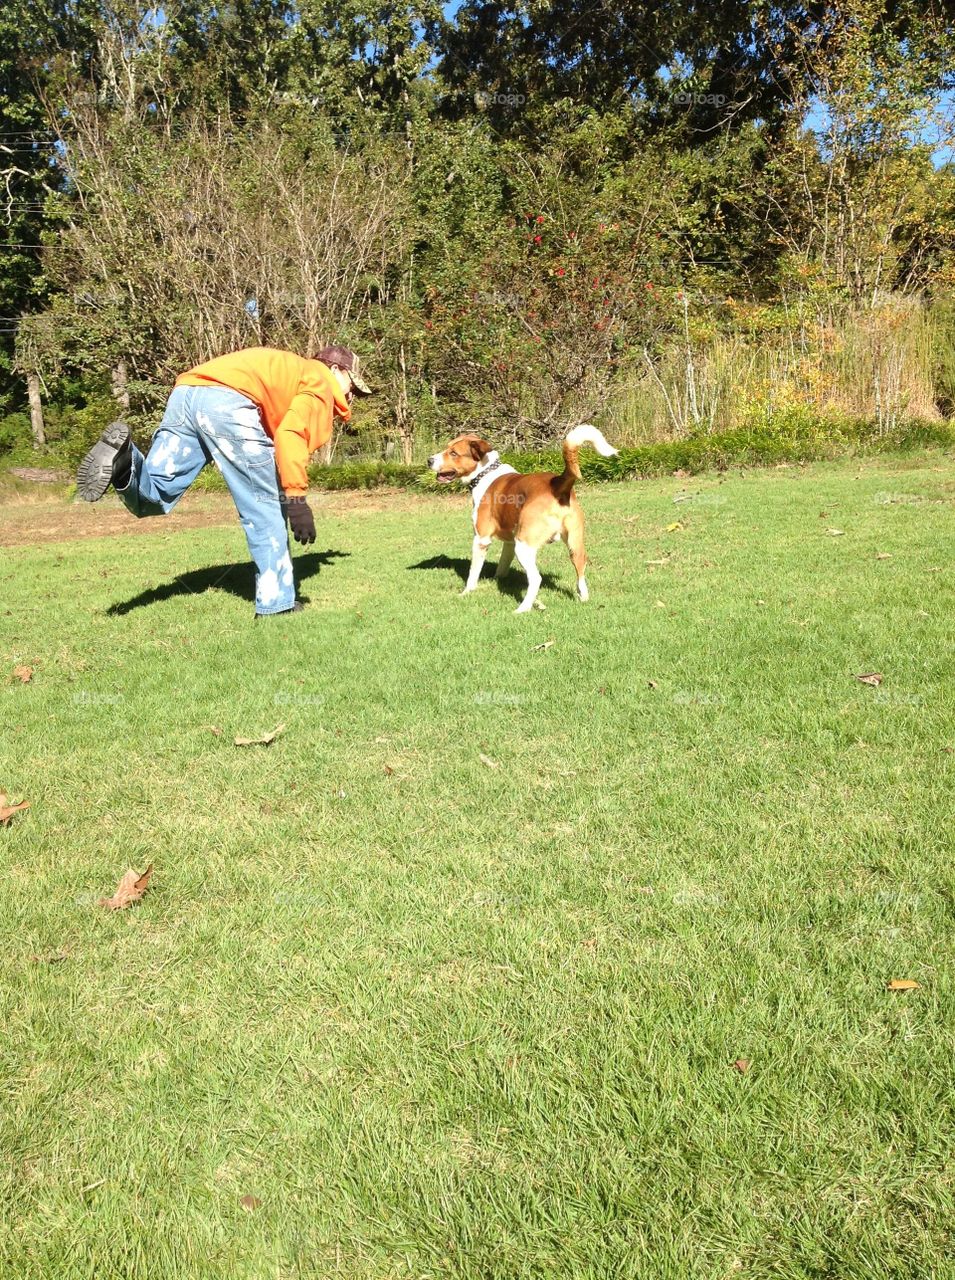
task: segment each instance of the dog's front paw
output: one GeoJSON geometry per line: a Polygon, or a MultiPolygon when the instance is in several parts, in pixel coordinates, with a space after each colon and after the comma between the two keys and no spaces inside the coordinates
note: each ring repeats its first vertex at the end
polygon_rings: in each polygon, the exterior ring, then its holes
{"type": "Polygon", "coordinates": [[[458,595],[462,597],[474,592],[475,588],[470,586],[465,586],[458,595]]]}

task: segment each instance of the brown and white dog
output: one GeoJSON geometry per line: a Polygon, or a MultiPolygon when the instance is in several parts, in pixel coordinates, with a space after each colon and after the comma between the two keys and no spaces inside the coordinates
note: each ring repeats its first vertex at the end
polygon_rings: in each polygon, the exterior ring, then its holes
{"type": "Polygon", "coordinates": [[[516,612],[523,613],[533,609],[541,582],[536,555],[543,545],[562,539],[567,546],[577,575],[578,596],[582,602],[590,598],[585,578],[584,516],[573,489],[581,474],[578,461],[579,448],[589,443],[603,456],[614,456],[617,452],[598,429],[588,423],[573,428],[563,441],[564,471],[559,476],[552,473],[521,474],[502,462],[486,440],[474,433],[457,437],[442,451],[428,460],[440,483],[463,482],[472,495],[474,532],[470,570],[463,595],[475,590],[491,542],[496,537],[504,543],[495,578],[504,577],[515,554],[528,579],[528,589],[516,612]]]}

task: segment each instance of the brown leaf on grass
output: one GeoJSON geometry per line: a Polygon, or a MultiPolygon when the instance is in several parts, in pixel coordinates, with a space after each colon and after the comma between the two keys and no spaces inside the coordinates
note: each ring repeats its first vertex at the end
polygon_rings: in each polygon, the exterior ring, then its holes
{"type": "Polygon", "coordinates": [[[220,726],[212,725],[202,726],[215,736],[221,736],[223,732],[220,726]]]}
{"type": "Polygon", "coordinates": [[[886,985],[886,989],[890,991],[910,991],[919,989],[920,985],[917,981],[906,979],[892,979],[886,985]]]}
{"type": "Polygon", "coordinates": [[[479,761],[488,767],[495,769],[500,767],[499,763],[483,753],[479,753],[479,761]]]}
{"type": "Polygon", "coordinates": [[[658,682],[650,678],[647,683],[649,689],[654,690],[658,688],[658,682]]]}
{"type": "Polygon", "coordinates": [[[551,639],[532,647],[532,651],[540,651],[545,650],[553,646],[555,643],[555,639],[551,639]]]}
{"type": "Polygon", "coordinates": [[[122,877],[113,896],[109,898],[99,898],[98,905],[113,910],[123,909],[140,900],[148,887],[153,869],[151,862],[143,874],[129,868],[122,877]]]}
{"type": "Polygon", "coordinates": [[[857,674],[855,678],[866,685],[877,687],[882,684],[884,676],[880,673],[873,672],[869,673],[857,674]]]}
{"type": "Polygon", "coordinates": [[[251,1194],[246,1194],[241,1197],[239,1201],[240,1206],[247,1211],[251,1212],[263,1205],[261,1199],[251,1194]]]}
{"type": "Polygon", "coordinates": [[[844,536],[844,531],[836,528],[827,528],[826,533],[830,536],[844,536]]]}
{"type": "Polygon", "coordinates": [[[878,560],[886,560],[892,558],[892,553],[878,552],[875,557],[878,560]]]}
{"type": "Polygon", "coordinates": [[[734,1069],[741,1074],[745,1073],[749,1070],[750,1064],[750,1060],[740,1058],[735,1060],[733,1064],[734,1069]]]}
{"type": "Polygon", "coordinates": [[[8,798],[5,793],[0,792],[0,825],[8,825],[15,814],[30,807],[30,801],[23,801],[18,804],[10,804],[8,798]]]}
{"type": "Polygon", "coordinates": [[[234,737],[234,745],[239,746],[264,745],[270,745],[274,740],[284,732],[285,724],[277,726],[273,731],[256,738],[234,737]]]}
{"type": "Polygon", "coordinates": [[[394,768],[387,763],[383,763],[383,770],[386,776],[392,776],[394,773],[394,768]]]}
{"type": "Polygon", "coordinates": [[[22,683],[29,683],[32,679],[34,673],[33,668],[26,665],[14,667],[12,675],[22,683]]]}

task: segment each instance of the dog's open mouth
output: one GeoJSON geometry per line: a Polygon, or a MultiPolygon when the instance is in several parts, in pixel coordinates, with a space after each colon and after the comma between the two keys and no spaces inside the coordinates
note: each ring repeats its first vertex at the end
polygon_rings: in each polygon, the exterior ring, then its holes
{"type": "Polygon", "coordinates": [[[457,472],[452,469],[438,472],[436,476],[438,483],[445,484],[450,483],[457,478],[457,472]]]}

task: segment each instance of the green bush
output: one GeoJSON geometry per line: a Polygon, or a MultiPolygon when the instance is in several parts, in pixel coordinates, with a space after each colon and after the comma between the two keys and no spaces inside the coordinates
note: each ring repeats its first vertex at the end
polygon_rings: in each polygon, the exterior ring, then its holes
{"type": "MultiPolygon", "coordinates": [[[[822,420],[800,413],[784,414],[732,431],[622,449],[615,457],[605,458],[587,449],[580,454],[581,473],[586,481],[599,482],[647,477],[683,471],[693,474],[735,466],[754,466],[825,459],[844,455],[955,446],[955,424],[912,420],[887,433],[874,422],[860,419],[822,420]]],[[[456,488],[439,486],[434,475],[420,464],[404,464],[381,460],[349,461],[328,466],[313,464],[308,467],[309,480],[316,489],[330,491],[395,487],[442,494],[454,493],[456,488]]],[[[59,437],[52,447],[40,455],[29,451],[31,461],[41,457],[45,466],[57,462],[72,469],[109,418],[110,405],[93,405],[56,418],[59,437]]],[[[561,472],[564,463],[558,449],[542,452],[503,451],[502,459],[522,472],[540,471],[561,472]]],[[[208,466],[192,488],[200,492],[225,492],[224,481],[216,468],[208,466]]],[[[0,453],[5,439],[23,441],[23,415],[12,415],[0,423],[0,453]]],[[[14,452],[4,455],[4,464],[19,460],[19,444],[14,452]]]]}
{"type": "Polygon", "coordinates": [[[419,466],[383,461],[361,462],[357,461],[328,466],[309,466],[308,471],[310,481],[323,490],[345,490],[370,489],[384,486],[407,487],[415,486],[420,482],[422,470],[419,466]]]}
{"type": "MultiPolygon", "coordinates": [[[[679,470],[695,473],[732,466],[753,466],[831,458],[844,454],[955,446],[955,426],[946,423],[909,421],[890,433],[882,432],[874,421],[850,419],[829,422],[797,414],[733,431],[622,449],[616,457],[605,458],[586,450],[579,455],[582,475],[588,481],[618,480],[666,474],[679,470]]],[[[501,456],[520,471],[562,471],[563,463],[559,451],[540,453],[508,452],[501,456]]]]}
{"type": "Polygon", "coordinates": [[[12,456],[20,457],[26,453],[32,452],[33,442],[29,415],[25,413],[12,413],[0,420],[0,456],[6,460],[12,456]]]}
{"type": "Polygon", "coordinates": [[[45,412],[47,449],[61,465],[72,471],[102,432],[117,416],[117,405],[112,399],[91,399],[83,408],[51,406],[45,412]]]}
{"type": "MultiPolygon", "coordinates": [[[[862,419],[823,420],[799,413],[787,413],[774,419],[734,431],[622,449],[616,457],[606,458],[586,450],[579,457],[584,480],[598,482],[662,475],[681,470],[693,473],[735,466],[753,466],[824,459],[859,452],[901,451],[931,447],[955,448],[955,425],[935,422],[909,421],[890,433],[881,432],[876,423],[862,419]]],[[[339,465],[309,467],[309,477],[314,487],[325,490],[368,489],[387,485],[443,493],[455,490],[438,486],[434,476],[420,466],[381,462],[353,462],[339,465]]],[[[502,459],[520,471],[562,471],[563,461],[559,450],[540,452],[503,451],[502,459]]]]}
{"type": "Polygon", "coordinates": [[[105,398],[91,400],[83,407],[48,405],[44,411],[46,445],[40,449],[34,448],[29,416],[25,413],[13,413],[0,420],[0,457],[6,465],[28,464],[73,470],[107,425],[117,417],[116,402],[105,398]]]}

